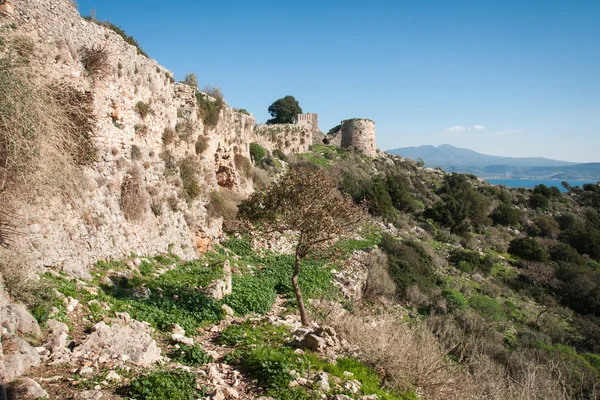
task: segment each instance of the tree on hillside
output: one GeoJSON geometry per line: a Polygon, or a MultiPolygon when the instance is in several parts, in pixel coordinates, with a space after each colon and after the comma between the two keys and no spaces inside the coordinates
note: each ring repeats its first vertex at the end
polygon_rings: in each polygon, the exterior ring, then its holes
{"type": "Polygon", "coordinates": [[[309,322],[298,281],[302,260],[312,252],[328,247],[336,240],[353,232],[365,216],[364,208],[355,205],[351,199],[341,194],[334,183],[325,175],[324,171],[313,166],[303,165],[292,168],[278,181],[273,183],[266,189],[256,192],[239,205],[239,215],[244,220],[255,223],[266,232],[276,232],[293,231],[297,233],[294,268],[291,282],[295,294],[303,324],[308,326],[309,322]]]}
{"type": "Polygon", "coordinates": [[[268,120],[266,124],[288,124],[296,122],[297,115],[302,113],[302,110],[297,100],[292,96],[289,95],[277,100],[269,106],[268,111],[273,118],[268,120]]]}

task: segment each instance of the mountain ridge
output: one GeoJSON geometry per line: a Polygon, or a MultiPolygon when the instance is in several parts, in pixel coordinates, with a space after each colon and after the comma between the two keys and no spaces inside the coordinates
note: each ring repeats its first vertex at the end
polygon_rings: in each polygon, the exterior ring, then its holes
{"type": "Polygon", "coordinates": [[[506,157],[483,154],[469,149],[457,147],[447,144],[437,146],[427,145],[412,147],[398,148],[387,150],[388,153],[412,159],[422,159],[427,166],[441,168],[449,172],[457,172],[470,173],[485,178],[534,179],[560,179],[564,180],[587,179],[595,180],[600,178],[600,163],[579,163],[550,159],[542,157],[506,157]]]}

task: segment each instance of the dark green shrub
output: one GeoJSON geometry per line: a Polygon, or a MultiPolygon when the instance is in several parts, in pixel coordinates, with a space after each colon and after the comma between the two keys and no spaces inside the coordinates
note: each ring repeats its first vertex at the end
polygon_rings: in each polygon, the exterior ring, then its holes
{"type": "Polygon", "coordinates": [[[281,160],[285,161],[287,160],[287,156],[280,149],[276,149],[272,151],[273,156],[276,157],[281,160]]]}
{"type": "Polygon", "coordinates": [[[396,213],[391,197],[383,180],[379,178],[374,178],[369,186],[365,190],[360,197],[367,201],[368,210],[372,215],[381,216],[388,220],[393,219],[396,213]]]}
{"type": "Polygon", "coordinates": [[[437,192],[440,196],[441,200],[425,211],[424,216],[430,218],[446,227],[450,229],[452,233],[463,234],[469,232],[471,228],[480,229],[489,224],[489,220],[487,215],[490,201],[475,188],[468,179],[465,174],[454,174],[444,176],[444,180],[437,192]]]}
{"type": "Polygon", "coordinates": [[[189,346],[185,345],[180,345],[179,349],[174,349],[169,355],[170,358],[182,364],[190,366],[201,366],[205,364],[213,361],[213,357],[210,355],[198,345],[189,346]]]}
{"type": "Polygon", "coordinates": [[[273,282],[274,281],[251,275],[241,276],[235,275],[232,280],[233,288],[232,293],[225,298],[225,302],[237,313],[241,315],[245,315],[250,313],[265,314],[270,310],[276,299],[276,294],[273,282]]]}
{"type": "Polygon", "coordinates": [[[577,265],[585,265],[586,261],[584,257],[579,254],[575,249],[568,244],[564,243],[559,243],[549,249],[549,257],[551,261],[569,263],[577,265]]]}
{"type": "Polygon", "coordinates": [[[262,161],[265,156],[265,149],[257,143],[256,142],[252,142],[249,146],[249,150],[252,161],[256,164],[258,164],[262,161]]]}
{"type": "Polygon", "coordinates": [[[549,202],[548,198],[539,193],[534,193],[529,199],[529,206],[534,209],[547,210],[549,206],[549,202]]]}
{"type": "Polygon", "coordinates": [[[491,215],[492,220],[495,225],[499,225],[513,227],[518,227],[521,216],[520,210],[510,204],[506,203],[502,203],[497,207],[491,215]]]}
{"type": "Polygon", "coordinates": [[[510,242],[508,252],[513,255],[525,260],[542,262],[546,261],[547,257],[546,253],[544,249],[538,242],[538,241],[532,238],[516,238],[510,242]]]}
{"type": "Polygon", "coordinates": [[[124,395],[135,400],[193,400],[206,395],[205,391],[197,389],[196,375],[190,372],[179,370],[167,371],[169,370],[155,371],[133,380],[129,386],[123,388],[118,391],[120,395],[124,395]]]}
{"type": "Polygon", "coordinates": [[[182,187],[187,200],[191,200],[195,199],[201,194],[201,190],[198,177],[200,169],[199,165],[196,159],[192,156],[188,156],[180,161],[179,167],[180,169],[180,177],[182,180],[182,187]]]}
{"type": "Polygon", "coordinates": [[[384,234],[381,239],[380,246],[388,256],[389,272],[397,287],[400,294],[405,295],[408,288],[413,285],[418,285],[420,289],[427,293],[435,291],[438,285],[442,283],[434,267],[434,260],[418,242],[411,241],[397,242],[390,234],[384,234]]]}

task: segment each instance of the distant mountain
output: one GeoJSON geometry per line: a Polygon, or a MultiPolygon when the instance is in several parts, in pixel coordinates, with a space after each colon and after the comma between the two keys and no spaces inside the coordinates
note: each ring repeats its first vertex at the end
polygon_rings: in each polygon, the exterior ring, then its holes
{"type": "Polygon", "coordinates": [[[386,152],[415,160],[420,158],[425,161],[426,166],[433,167],[438,167],[450,172],[459,172],[470,173],[485,178],[535,179],[586,180],[600,180],[600,163],[589,163],[579,164],[565,161],[555,160],[539,157],[502,157],[482,154],[471,150],[445,144],[437,147],[428,145],[424,146],[400,148],[390,150],[386,152]]]}

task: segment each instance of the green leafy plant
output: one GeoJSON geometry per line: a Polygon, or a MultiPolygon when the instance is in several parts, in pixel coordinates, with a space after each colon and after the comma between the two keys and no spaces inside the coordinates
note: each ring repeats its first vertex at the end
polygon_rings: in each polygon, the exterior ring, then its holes
{"type": "Polygon", "coordinates": [[[258,164],[262,161],[265,156],[265,149],[257,143],[256,142],[252,142],[249,146],[249,150],[251,157],[252,161],[256,164],[258,164]]]}
{"type": "Polygon", "coordinates": [[[203,390],[197,389],[196,377],[193,373],[181,370],[167,371],[169,370],[158,370],[137,378],[132,381],[130,385],[119,390],[119,394],[124,395],[135,400],[193,400],[208,394],[203,390]]]}
{"type": "Polygon", "coordinates": [[[179,349],[174,349],[169,355],[169,357],[178,362],[185,365],[192,366],[201,366],[205,364],[213,361],[213,357],[198,345],[189,346],[185,345],[180,345],[179,349]]]}

